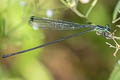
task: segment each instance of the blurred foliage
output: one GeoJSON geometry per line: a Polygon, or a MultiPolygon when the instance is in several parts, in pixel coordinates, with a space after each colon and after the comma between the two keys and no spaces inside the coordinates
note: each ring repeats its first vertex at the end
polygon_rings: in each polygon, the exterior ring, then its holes
{"type": "MultiPolygon", "coordinates": [[[[119,66],[118,62],[112,74],[111,73],[117,61],[119,58],[119,53],[116,59],[112,55],[113,49],[111,49],[104,43],[109,40],[107,40],[101,37],[102,36],[98,36],[93,32],[73,39],[67,40],[59,44],[45,48],[44,50],[42,49],[35,50],[24,54],[19,55],[4,59],[0,61],[0,80],[55,80],[90,80],[108,80],[108,79],[110,75],[111,74],[110,80],[119,80],[119,66]]],[[[70,9],[69,9],[60,2],[60,0],[0,0],[0,55],[6,54],[31,48],[35,46],[43,43],[43,38],[47,41],[52,41],[62,37],[65,36],[81,31],[82,30],[72,31],[56,31],[38,30],[34,30],[29,24],[29,20],[31,16],[49,17],[50,18],[65,20],[80,23],[86,23],[86,19],[82,18],[78,16],[70,9]],[[47,12],[48,10],[53,11],[53,16],[47,16],[47,12]],[[65,9],[62,8],[64,7],[65,9]]],[[[90,11],[88,18],[88,22],[89,21],[95,24],[104,25],[109,24],[113,26],[111,28],[115,25],[111,23],[112,21],[112,16],[113,15],[113,19],[117,18],[119,7],[119,0],[118,2],[113,0],[107,1],[103,0],[99,0],[98,1],[95,6],[90,11]],[[112,14],[114,10],[114,14],[112,14]],[[114,8],[116,5],[115,9],[114,8]]],[[[90,0],[88,4],[84,4],[79,1],[76,8],[82,13],[86,13],[89,8],[90,8],[93,1],[97,1],[97,0],[90,0]]],[[[120,34],[117,35],[120,36],[120,34]]],[[[118,32],[119,34],[119,29],[118,32]]]]}
{"type": "Polygon", "coordinates": [[[113,20],[115,20],[117,18],[120,11],[120,0],[118,0],[118,1],[114,10],[113,16],[113,20]]]}
{"type": "MultiPolygon", "coordinates": [[[[0,36],[0,49],[1,55],[4,53],[9,53],[21,50],[30,48],[38,44],[41,44],[42,42],[43,37],[44,37],[42,33],[44,32],[40,31],[34,31],[30,26],[28,23],[30,17],[32,13],[32,9],[36,6],[32,4],[36,3],[35,2],[34,0],[1,0],[0,3],[1,4],[0,11],[0,36]]],[[[1,61],[0,73],[2,73],[0,80],[24,80],[22,79],[29,80],[52,80],[49,78],[51,78],[49,74],[50,74],[47,70],[43,65],[42,63],[39,63],[39,61],[37,58],[40,54],[41,50],[37,50],[35,51],[29,52],[28,54],[24,54],[24,56],[21,55],[21,56],[11,58],[4,60],[1,61]],[[30,53],[34,53],[35,54],[30,54],[30,53]],[[31,75],[33,76],[30,76],[31,75]]]]}

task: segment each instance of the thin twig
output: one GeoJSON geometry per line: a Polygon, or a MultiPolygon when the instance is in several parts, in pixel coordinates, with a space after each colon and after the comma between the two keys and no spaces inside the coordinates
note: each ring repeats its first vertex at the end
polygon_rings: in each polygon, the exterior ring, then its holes
{"type": "Polygon", "coordinates": [[[113,33],[111,33],[112,36],[111,36],[111,38],[115,44],[115,46],[112,45],[112,44],[110,44],[110,43],[106,42],[107,45],[109,45],[109,47],[114,48],[116,49],[115,52],[113,53],[113,56],[115,56],[116,57],[116,55],[120,48],[120,46],[116,40],[120,39],[120,37],[114,36],[115,33],[116,31],[116,30],[113,33]],[[116,40],[115,39],[116,39],[116,40]]]}

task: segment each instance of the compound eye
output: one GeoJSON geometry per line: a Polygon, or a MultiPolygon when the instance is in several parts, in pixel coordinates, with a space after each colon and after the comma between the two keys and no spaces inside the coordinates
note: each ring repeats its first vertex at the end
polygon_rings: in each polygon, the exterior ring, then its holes
{"type": "Polygon", "coordinates": [[[106,27],[106,28],[109,32],[111,29],[109,24],[107,24],[106,27]]]}

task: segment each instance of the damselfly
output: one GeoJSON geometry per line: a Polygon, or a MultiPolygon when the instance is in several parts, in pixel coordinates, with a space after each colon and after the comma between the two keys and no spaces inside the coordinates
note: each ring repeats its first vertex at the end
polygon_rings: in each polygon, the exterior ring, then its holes
{"type": "Polygon", "coordinates": [[[0,58],[6,58],[12,56],[13,56],[24,53],[30,51],[40,48],[45,47],[49,45],[55,44],[59,42],[63,41],[67,39],[71,39],[70,38],[78,36],[88,32],[95,31],[96,31],[97,35],[101,35],[105,37],[107,39],[109,39],[118,38],[116,37],[110,32],[110,28],[109,25],[104,26],[98,25],[82,24],[81,24],[70,22],[58,20],[59,21],[55,20],[51,20],[46,18],[43,18],[32,16],[29,21],[29,24],[33,27],[48,29],[61,30],[77,30],[83,28],[89,28],[85,31],[81,32],[74,34],[73,34],[69,36],[64,37],[55,41],[46,43],[32,48],[17,52],[5,55],[4,55],[0,58]]]}

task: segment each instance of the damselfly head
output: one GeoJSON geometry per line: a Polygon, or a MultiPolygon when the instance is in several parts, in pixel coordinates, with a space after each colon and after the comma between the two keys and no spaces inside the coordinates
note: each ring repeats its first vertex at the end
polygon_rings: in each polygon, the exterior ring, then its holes
{"type": "Polygon", "coordinates": [[[111,29],[109,24],[108,24],[104,27],[109,31],[111,30],[111,29]]]}
{"type": "Polygon", "coordinates": [[[97,26],[95,30],[97,35],[101,35],[105,37],[107,39],[112,39],[112,34],[111,34],[109,25],[104,26],[106,27],[98,25],[97,26]]]}
{"type": "Polygon", "coordinates": [[[113,35],[110,31],[111,29],[109,24],[108,23],[105,27],[105,29],[103,33],[103,36],[107,39],[112,39],[113,37],[113,35]]]}

